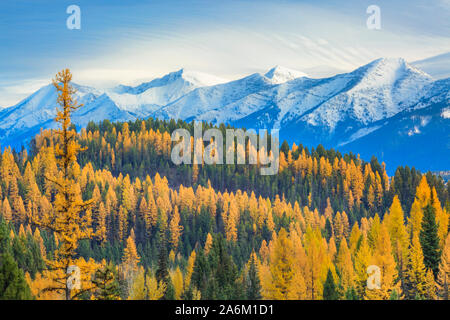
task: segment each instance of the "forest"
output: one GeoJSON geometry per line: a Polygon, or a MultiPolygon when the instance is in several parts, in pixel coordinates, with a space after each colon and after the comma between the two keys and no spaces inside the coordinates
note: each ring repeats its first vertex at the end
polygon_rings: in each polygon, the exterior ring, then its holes
{"type": "MultiPolygon", "coordinates": [[[[72,76],[68,69],[57,74],[54,84],[59,93],[58,129],[41,131],[27,147],[18,152],[5,147],[0,157],[0,299],[165,300],[229,299],[316,300],[380,300],[449,299],[450,267],[450,184],[430,172],[425,174],[407,166],[397,168],[393,176],[387,176],[386,165],[373,157],[368,163],[354,154],[344,154],[324,147],[308,148],[299,143],[291,146],[284,141],[280,148],[279,174],[271,176],[259,175],[259,164],[253,165],[176,165],[171,162],[172,141],[171,132],[181,127],[193,133],[194,123],[148,119],[117,123],[106,120],[99,123],[90,122],[86,128],[75,128],[70,121],[70,113],[79,107],[72,98],[75,91],[70,85],[72,76]],[[376,289],[368,285],[368,279],[375,279],[376,289]],[[377,271],[367,273],[374,265],[377,271]]],[[[222,124],[216,127],[223,132],[230,127],[222,124]]],[[[244,153],[248,158],[251,146],[247,143],[244,153]]],[[[204,123],[205,128],[215,127],[204,123]]]]}

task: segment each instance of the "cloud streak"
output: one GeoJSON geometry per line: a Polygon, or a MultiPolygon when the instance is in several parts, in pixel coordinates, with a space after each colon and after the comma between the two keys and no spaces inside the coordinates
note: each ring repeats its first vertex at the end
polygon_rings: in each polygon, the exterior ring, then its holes
{"type": "Polygon", "coordinates": [[[79,83],[100,86],[109,86],[121,83],[132,84],[138,79],[147,80],[184,67],[231,79],[253,72],[263,72],[275,65],[283,65],[290,68],[304,70],[313,75],[316,67],[320,76],[334,70],[349,70],[382,56],[391,57],[401,56],[411,61],[450,51],[450,8],[448,0],[417,1],[377,1],[382,13],[382,29],[374,31],[366,28],[366,9],[373,1],[359,0],[337,1],[279,1],[273,0],[253,1],[231,0],[226,1],[186,0],[151,1],[85,0],[76,1],[82,11],[82,30],[65,29],[66,9],[74,1],[19,1],[1,2],[0,7],[0,91],[0,106],[9,105],[25,94],[13,89],[15,84],[26,80],[38,84],[43,79],[50,79],[61,68],[70,67],[79,83]]]}

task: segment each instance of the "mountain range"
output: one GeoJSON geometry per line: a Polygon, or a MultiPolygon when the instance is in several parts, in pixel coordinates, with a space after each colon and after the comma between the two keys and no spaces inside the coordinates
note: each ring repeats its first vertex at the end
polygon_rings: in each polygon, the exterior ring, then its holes
{"type": "MultiPolygon", "coordinates": [[[[351,72],[320,79],[308,77],[306,73],[277,66],[263,74],[257,73],[236,80],[230,81],[206,74],[182,69],[137,86],[120,85],[114,88],[105,90],[74,84],[78,101],[85,105],[73,114],[72,120],[77,127],[83,127],[90,121],[99,121],[106,119],[113,121],[125,121],[148,117],[164,119],[201,120],[215,123],[226,123],[234,126],[257,129],[279,129],[281,139],[309,146],[323,145],[347,152],[359,153],[367,161],[373,154],[386,163],[391,170],[397,166],[407,164],[422,170],[450,170],[450,78],[437,79],[422,71],[419,67],[433,68],[435,74],[438,70],[438,62],[447,59],[445,55],[437,59],[409,64],[402,58],[380,58],[351,72]]],[[[57,94],[52,84],[48,84],[13,106],[0,110],[0,144],[18,148],[25,144],[42,128],[53,128],[57,94]]]]}

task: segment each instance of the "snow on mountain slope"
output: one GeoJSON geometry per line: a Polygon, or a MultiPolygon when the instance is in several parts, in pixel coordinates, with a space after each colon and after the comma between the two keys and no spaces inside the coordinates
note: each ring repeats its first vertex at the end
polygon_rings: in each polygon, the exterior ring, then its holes
{"type": "Polygon", "coordinates": [[[198,72],[188,71],[182,69],[178,71],[170,73],[161,78],[155,79],[149,82],[143,83],[135,87],[125,86],[121,85],[106,92],[111,99],[120,108],[132,112],[141,117],[147,117],[150,113],[155,111],[162,106],[164,106],[178,99],[189,92],[197,88],[216,84],[226,82],[226,80],[210,75],[198,72]]]}
{"type": "Polygon", "coordinates": [[[240,100],[253,93],[266,90],[275,86],[271,80],[260,74],[256,73],[241,79],[222,84],[206,87],[198,88],[185,95],[178,100],[156,111],[154,115],[161,118],[170,119],[170,118],[187,120],[192,119],[200,119],[203,114],[216,109],[220,110],[229,104],[240,100]]]}
{"type": "Polygon", "coordinates": [[[423,72],[410,66],[402,59],[379,59],[348,74],[353,80],[350,87],[341,93],[331,97],[304,118],[310,125],[324,125],[333,131],[338,122],[350,119],[359,122],[365,125],[372,122],[391,116],[401,111],[412,104],[420,98],[422,88],[433,81],[431,77],[423,72]]]}
{"type": "Polygon", "coordinates": [[[450,77],[450,52],[445,53],[436,56],[421,60],[413,62],[410,64],[426,72],[432,76],[437,79],[444,79],[450,77]]]}
{"type": "MultiPolygon", "coordinates": [[[[14,106],[0,110],[0,129],[6,129],[11,127],[18,128],[30,126],[40,123],[56,115],[56,102],[57,94],[53,85],[51,84],[43,87],[31,95],[14,106]]],[[[93,88],[73,84],[74,88],[77,89],[76,97],[79,103],[88,103],[97,97],[101,93],[93,88]]]]}
{"type": "Polygon", "coordinates": [[[300,71],[290,69],[280,66],[275,66],[275,67],[269,70],[264,76],[272,80],[272,83],[276,84],[280,84],[294,79],[304,77],[308,77],[308,75],[307,74],[300,71]]]}
{"type": "Polygon", "coordinates": [[[185,120],[203,120],[215,123],[223,122],[250,128],[277,128],[286,133],[286,137],[298,139],[306,138],[312,142],[317,141],[314,137],[309,137],[308,131],[312,127],[311,133],[320,134],[320,138],[335,143],[339,140],[346,139],[358,129],[376,121],[390,117],[417,102],[423,94],[423,88],[432,83],[433,79],[423,72],[409,65],[402,59],[378,59],[352,72],[324,79],[315,79],[292,76],[293,73],[279,67],[272,68],[265,76],[257,74],[225,84],[194,90],[173,103],[155,112],[153,116],[165,118],[177,118],[185,120]],[[334,134],[335,129],[339,125],[348,132],[334,134]],[[284,75],[288,82],[275,83],[281,81],[280,74],[284,75]],[[304,132],[298,137],[297,130],[304,132]]]}
{"type": "MultiPolygon", "coordinates": [[[[220,101],[205,102],[215,106],[210,108],[203,108],[200,114],[190,114],[191,119],[205,120],[215,123],[223,122],[255,129],[264,128],[268,129],[275,128],[280,129],[281,136],[291,142],[298,141],[313,145],[324,143],[334,146],[340,141],[346,141],[351,138],[360,137],[370,132],[366,127],[372,123],[390,117],[415,104],[426,92],[431,93],[433,80],[429,75],[408,65],[403,59],[378,59],[352,72],[324,79],[299,78],[274,86],[263,88],[231,102],[222,105],[220,101]]],[[[442,88],[436,92],[443,92],[442,88]]]]}
{"type": "MultiPolygon", "coordinates": [[[[450,78],[444,79],[433,82],[427,85],[423,89],[421,98],[418,100],[403,112],[398,113],[392,117],[387,119],[388,121],[383,120],[376,122],[374,126],[365,127],[359,130],[350,137],[348,141],[341,141],[338,146],[344,146],[356,140],[381,128],[381,132],[386,124],[387,124],[398,115],[402,114],[411,113],[415,110],[425,109],[432,105],[450,105],[450,78]],[[365,132],[365,134],[361,133],[365,132]]],[[[418,129],[417,128],[409,131],[411,135],[417,133],[418,129]]],[[[423,116],[421,125],[427,124],[423,116]]],[[[443,108],[441,115],[445,113],[447,109],[443,108]]]]}
{"type": "Polygon", "coordinates": [[[185,120],[194,119],[208,121],[215,123],[226,122],[237,120],[261,109],[261,106],[269,102],[283,90],[280,86],[286,83],[298,80],[301,82],[305,80],[307,75],[302,72],[278,66],[276,66],[263,75],[256,73],[238,80],[205,88],[200,88],[195,90],[167,106],[162,108],[154,113],[154,116],[165,118],[177,118],[185,120]]]}
{"type": "MultiPolygon", "coordinates": [[[[315,145],[319,141],[328,147],[334,147],[344,141],[348,141],[355,136],[359,138],[368,133],[372,123],[391,117],[398,113],[415,105],[428,92],[433,80],[429,75],[409,65],[402,59],[378,59],[349,73],[333,76],[334,81],[347,79],[346,85],[336,88],[338,92],[327,96],[320,96],[324,99],[316,99],[317,105],[305,107],[303,101],[287,113],[280,125],[281,130],[280,134],[295,140],[303,141],[307,145],[315,145]]],[[[312,87],[306,94],[317,96],[314,92],[317,87],[312,87]]]]}
{"type": "Polygon", "coordinates": [[[363,159],[369,159],[373,154],[381,161],[387,162],[390,171],[389,174],[393,174],[396,167],[400,165],[405,165],[414,166],[421,171],[436,170],[449,170],[450,146],[450,117],[443,117],[442,114],[449,109],[450,104],[450,100],[444,100],[437,103],[433,103],[423,108],[406,110],[388,119],[376,124],[377,129],[362,137],[340,147],[339,150],[343,152],[356,151],[360,154],[363,159]]]}
{"type": "MultiPolygon", "coordinates": [[[[90,121],[100,121],[106,119],[113,121],[126,121],[134,119],[147,117],[152,112],[198,87],[224,82],[223,79],[197,72],[181,70],[135,87],[131,87],[122,85],[105,92],[89,87],[72,84],[77,91],[76,99],[85,106],[73,113],[72,122],[79,127],[85,126],[90,121]]],[[[14,137],[23,136],[25,140],[31,139],[39,130],[41,126],[45,129],[54,127],[53,119],[55,118],[57,105],[57,93],[53,85],[48,84],[14,106],[0,110],[0,142],[8,144],[22,143],[22,140],[15,141],[14,137]]]]}
{"type": "Polygon", "coordinates": [[[445,109],[447,110],[443,110],[443,113],[442,111],[441,116],[445,119],[450,119],[450,109],[445,109]]]}
{"type": "MultiPolygon", "coordinates": [[[[448,104],[450,100],[450,79],[434,80],[427,74],[406,63],[403,59],[378,59],[351,72],[321,79],[310,79],[306,74],[276,66],[264,74],[256,73],[240,79],[228,82],[208,75],[182,70],[134,87],[121,85],[113,89],[102,91],[76,85],[79,91],[77,97],[85,106],[73,114],[73,122],[79,127],[85,126],[90,120],[99,121],[106,119],[113,121],[126,121],[149,116],[164,119],[200,120],[216,123],[225,123],[240,127],[259,129],[280,129],[280,138],[308,146],[316,146],[320,143],[327,147],[335,147],[345,150],[370,153],[371,146],[359,144],[360,140],[372,143],[367,137],[387,137],[384,131],[392,133],[395,116],[409,112],[423,112],[420,125],[409,126],[410,137],[419,136],[430,123],[438,125],[435,114],[427,115],[431,106],[439,105],[440,119],[448,119],[450,115],[448,104]]],[[[0,111],[0,144],[5,145],[19,146],[33,137],[42,128],[55,127],[56,92],[51,84],[42,88],[16,105],[0,111]]],[[[438,130],[429,132],[428,139],[442,139],[433,136],[438,130]]]]}
{"type": "Polygon", "coordinates": [[[333,78],[320,80],[302,77],[271,87],[267,90],[261,90],[248,95],[241,99],[233,102],[222,108],[208,112],[200,116],[199,119],[215,122],[231,122],[236,121],[242,124],[249,128],[280,128],[281,122],[287,113],[295,109],[296,114],[302,114],[320,103],[331,95],[335,94],[344,88],[349,80],[344,77],[333,78]]]}
{"type": "Polygon", "coordinates": [[[125,110],[120,109],[110,98],[107,94],[101,94],[98,98],[94,100],[90,103],[83,107],[75,111],[72,117],[72,122],[78,127],[85,127],[90,121],[99,122],[105,119],[112,121],[110,122],[119,121],[124,121],[133,120],[137,117],[125,110]]]}
{"type": "MultiPolygon", "coordinates": [[[[56,128],[56,124],[53,120],[56,116],[56,108],[60,106],[56,103],[57,95],[56,90],[52,84],[43,87],[16,105],[0,111],[0,143],[17,146],[29,140],[42,129],[56,128]],[[23,136],[23,140],[17,138],[23,136]]],[[[72,116],[72,122],[78,127],[85,127],[89,121],[100,121],[106,119],[113,121],[124,121],[135,119],[135,116],[124,110],[119,109],[107,95],[93,88],[89,87],[72,84],[77,91],[75,96],[79,104],[83,104],[83,107],[75,111],[72,116]]]]}
{"type": "MultiPolygon", "coordinates": [[[[16,135],[30,128],[36,127],[40,128],[41,124],[45,123],[49,120],[55,118],[57,105],[56,101],[57,97],[57,92],[53,85],[50,84],[43,87],[31,95],[14,106],[6,108],[0,111],[0,142],[10,141],[15,141],[16,135]]],[[[96,99],[102,93],[94,88],[72,84],[77,91],[75,96],[79,103],[87,105],[96,99]]],[[[16,142],[20,143],[20,140],[16,142]]]]}

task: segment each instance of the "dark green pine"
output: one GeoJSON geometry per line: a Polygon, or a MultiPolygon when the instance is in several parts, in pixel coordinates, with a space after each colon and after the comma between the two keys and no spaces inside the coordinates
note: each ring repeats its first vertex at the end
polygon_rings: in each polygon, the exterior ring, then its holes
{"type": "Polygon", "coordinates": [[[420,234],[420,242],[422,247],[424,258],[424,263],[426,268],[432,270],[435,277],[437,276],[439,269],[440,256],[441,254],[439,246],[438,227],[436,223],[435,214],[435,210],[429,203],[424,209],[424,214],[422,222],[422,228],[420,234]]]}

